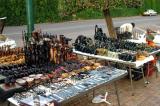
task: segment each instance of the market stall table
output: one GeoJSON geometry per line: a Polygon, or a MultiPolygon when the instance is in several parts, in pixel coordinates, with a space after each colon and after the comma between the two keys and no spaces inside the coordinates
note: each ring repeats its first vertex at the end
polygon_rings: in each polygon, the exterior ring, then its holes
{"type": "Polygon", "coordinates": [[[23,87],[18,85],[19,84],[15,84],[15,85],[11,87],[7,87],[3,84],[0,84],[0,99],[1,101],[5,101],[5,99],[11,96],[16,92],[22,92],[23,91],[23,87]]]}
{"type": "MultiPolygon", "coordinates": [[[[93,94],[95,90],[103,86],[105,86],[110,83],[114,82],[114,85],[117,97],[118,103],[119,106],[120,106],[120,104],[118,90],[116,83],[116,81],[124,77],[128,74],[126,70],[117,69],[112,67],[104,67],[104,68],[96,70],[91,71],[89,72],[89,76],[91,76],[91,77],[84,79],[81,80],[69,87],[64,87],[60,90],[56,92],[50,94],[50,96],[45,96],[45,97],[50,99],[57,100],[57,102],[61,105],[65,104],[75,99],[83,96],[89,94],[87,93],[93,92],[93,94]]],[[[8,99],[9,103],[11,103],[17,106],[21,105],[18,103],[22,102],[25,102],[25,98],[24,100],[17,101],[14,97],[12,97],[8,99]]],[[[48,89],[48,87],[44,88],[42,89],[48,89]]],[[[31,98],[33,98],[32,96],[31,98]]]]}
{"type": "Polygon", "coordinates": [[[147,56],[144,60],[140,61],[130,62],[132,61],[125,61],[118,59],[110,57],[97,55],[85,53],[78,51],[77,52],[74,48],[73,51],[73,52],[80,55],[91,57],[101,59],[108,61],[115,62],[116,63],[120,63],[128,65],[129,69],[129,73],[131,82],[131,85],[133,93],[134,95],[134,90],[132,77],[132,73],[131,69],[132,67],[135,68],[141,68],[142,73],[144,82],[144,84],[148,83],[148,81],[146,82],[144,75],[144,71],[142,66],[146,63],[150,62],[150,61],[154,60],[154,57],[152,55],[148,57],[147,56]]]}
{"type": "MultiPolygon", "coordinates": [[[[137,43],[141,43],[139,44],[144,43],[146,44],[147,42],[146,43],[146,39],[144,35],[144,33],[141,37],[141,39],[127,39],[127,41],[137,43]]],[[[156,34],[154,40],[153,40],[155,44],[156,48],[160,48],[160,39],[159,41],[160,35],[158,34],[156,34]]],[[[160,49],[154,51],[148,54],[151,55],[155,57],[158,57],[156,56],[159,52],[160,54],[160,49]]],[[[147,75],[147,79],[148,79],[150,71],[149,72],[150,66],[149,68],[149,64],[148,62],[147,71],[148,71],[147,75]]],[[[158,77],[158,72],[156,69],[156,77],[158,77]]],[[[156,64],[154,64],[156,67],[157,61],[156,64]]]]}
{"type": "MultiPolygon", "coordinates": [[[[159,49],[150,53],[149,54],[154,56],[156,59],[156,62],[154,64],[155,67],[158,67],[156,65],[158,61],[157,60],[160,58],[158,56],[160,52],[160,43],[157,43],[155,44],[158,49],[159,47],[159,49]],[[157,54],[158,54],[158,55],[157,56],[157,54]]],[[[156,77],[158,77],[158,69],[156,69],[156,77]]],[[[149,63],[148,65],[148,70],[149,68],[149,63]]],[[[148,78],[148,73],[147,76],[148,78]]],[[[148,72],[149,74],[149,71],[148,72]]]]}

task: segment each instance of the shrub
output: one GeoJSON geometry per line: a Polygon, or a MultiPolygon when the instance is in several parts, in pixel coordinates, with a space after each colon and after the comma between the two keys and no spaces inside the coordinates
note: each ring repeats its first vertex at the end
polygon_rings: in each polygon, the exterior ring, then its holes
{"type": "MultiPolygon", "coordinates": [[[[0,0],[0,12],[1,16],[0,17],[6,16],[7,18],[7,24],[10,25],[21,25],[26,24],[26,3],[25,1],[27,0],[0,0]]],[[[48,22],[56,22],[58,19],[58,0],[33,0],[34,7],[35,15],[34,13],[35,19],[35,23],[48,22]]]]}

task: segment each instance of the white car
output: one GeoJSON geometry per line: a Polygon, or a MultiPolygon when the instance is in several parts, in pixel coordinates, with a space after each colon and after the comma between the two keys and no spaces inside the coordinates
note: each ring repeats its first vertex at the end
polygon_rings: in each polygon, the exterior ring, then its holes
{"type": "Polygon", "coordinates": [[[156,16],[157,14],[157,12],[152,9],[149,9],[142,14],[145,16],[156,16]]]}

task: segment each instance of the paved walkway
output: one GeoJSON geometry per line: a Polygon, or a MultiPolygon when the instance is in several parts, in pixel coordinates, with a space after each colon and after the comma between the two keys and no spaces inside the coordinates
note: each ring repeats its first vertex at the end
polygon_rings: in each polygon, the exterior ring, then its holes
{"type": "MultiPolygon", "coordinates": [[[[51,23],[37,24],[36,23],[35,28],[42,29],[42,32],[46,32],[59,35],[62,34],[73,39],[73,43],[74,41],[78,35],[83,35],[91,37],[93,37],[95,32],[94,29],[94,27],[96,24],[103,28],[104,32],[108,34],[108,33],[105,20],[103,19],[96,19],[94,20],[86,20],[72,21],[60,23],[51,23]]],[[[150,28],[150,27],[158,29],[160,29],[160,16],[147,17],[137,16],[135,17],[131,17],[117,18],[113,18],[114,26],[116,27],[121,25],[125,23],[129,23],[133,22],[136,24],[136,28],[139,32],[143,32],[146,28],[150,28]]],[[[4,34],[5,34],[10,38],[16,40],[16,42],[18,46],[22,46],[23,42],[22,41],[22,31],[25,30],[26,30],[26,26],[10,26],[4,28],[4,34]]]]}

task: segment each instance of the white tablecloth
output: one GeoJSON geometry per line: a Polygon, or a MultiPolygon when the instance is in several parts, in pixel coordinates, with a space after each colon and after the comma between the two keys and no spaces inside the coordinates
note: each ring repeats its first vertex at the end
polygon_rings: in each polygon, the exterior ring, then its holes
{"type": "Polygon", "coordinates": [[[136,68],[137,68],[144,65],[146,63],[150,61],[154,60],[154,58],[151,54],[151,56],[145,58],[144,60],[132,62],[130,61],[125,61],[118,59],[110,57],[97,55],[85,53],[78,51],[77,52],[74,48],[73,51],[73,52],[77,54],[87,56],[96,58],[101,59],[103,59],[109,61],[120,63],[122,63],[134,66],[136,68]]]}
{"type": "Polygon", "coordinates": [[[8,101],[9,102],[16,106],[19,106],[19,103],[15,100],[13,98],[9,98],[8,101]]]}
{"type": "Polygon", "coordinates": [[[0,41],[0,48],[1,46],[10,45],[10,48],[15,48],[16,47],[16,43],[15,40],[9,39],[7,37],[6,41],[0,41]]]}

